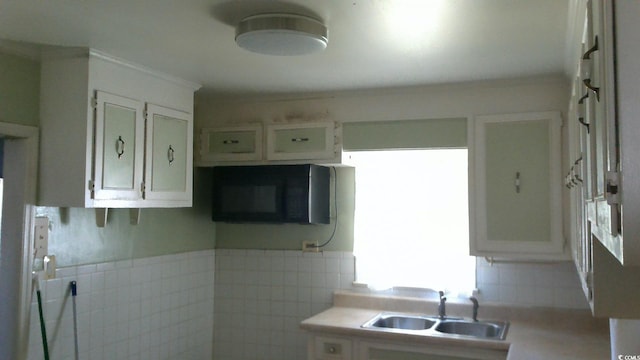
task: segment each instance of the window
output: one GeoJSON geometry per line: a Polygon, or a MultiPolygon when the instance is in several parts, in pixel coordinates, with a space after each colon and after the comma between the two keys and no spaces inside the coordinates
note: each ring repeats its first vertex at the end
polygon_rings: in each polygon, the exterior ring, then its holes
{"type": "Polygon", "coordinates": [[[470,293],[475,286],[475,257],[468,255],[469,238],[468,207],[468,165],[466,149],[426,149],[420,150],[359,151],[347,154],[355,166],[356,179],[354,231],[357,281],[379,289],[394,287],[413,287],[454,292],[470,293]]]}

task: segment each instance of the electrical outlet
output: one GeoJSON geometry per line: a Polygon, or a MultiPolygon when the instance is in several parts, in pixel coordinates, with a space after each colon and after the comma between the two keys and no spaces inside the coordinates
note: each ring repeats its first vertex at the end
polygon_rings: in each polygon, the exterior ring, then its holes
{"type": "Polygon", "coordinates": [[[302,251],[305,252],[319,252],[320,250],[320,248],[318,246],[317,242],[313,241],[303,241],[302,244],[302,251]]]}

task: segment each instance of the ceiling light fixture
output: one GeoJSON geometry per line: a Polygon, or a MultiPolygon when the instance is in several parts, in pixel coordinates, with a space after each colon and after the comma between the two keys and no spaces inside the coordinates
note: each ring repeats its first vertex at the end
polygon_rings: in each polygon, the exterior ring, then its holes
{"type": "Polygon", "coordinates": [[[285,56],[304,55],[324,50],[328,42],[328,34],[327,27],[318,20],[305,16],[293,14],[261,14],[247,17],[240,21],[236,28],[235,42],[241,47],[252,52],[263,54],[285,56]]]}

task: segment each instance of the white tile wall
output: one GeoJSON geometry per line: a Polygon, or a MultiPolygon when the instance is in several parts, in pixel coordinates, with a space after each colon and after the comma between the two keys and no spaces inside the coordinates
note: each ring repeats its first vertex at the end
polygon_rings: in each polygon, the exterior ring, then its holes
{"type": "Polygon", "coordinates": [[[514,264],[496,263],[492,265],[478,257],[476,271],[477,287],[480,291],[479,300],[504,304],[512,304],[524,306],[539,306],[561,308],[587,309],[589,305],[582,291],[576,269],[572,262],[567,262],[543,264],[514,264]]]}
{"type": "MultiPolygon", "coordinates": [[[[307,334],[299,329],[299,322],[330,307],[333,291],[340,289],[352,289],[360,292],[369,290],[351,288],[354,277],[354,258],[351,252],[302,253],[297,251],[231,250],[216,250],[214,337],[214,360],[253,360],[258,359],[281,360],[294,360],[305,359],[307,334]]],[[[551,264],[495,264],[491,266],[479,257],[477,261],[477,284],[480,289],[479,301],[525,306],[546,306],[562,308],[588,308],[582,293],[575,268],[571,262],[551,264]]]]}
{"type": "MultiPolygon", "coordinates": [[[[58,269],[56,279],[40,282],[50,355],[52,360],[74,360],[74,341],[72,300],[69,284],[74,279],[77,283],[77,294],[76,298],[79,351],[79,358],[90,360],[128,359],[133,360],[154,359],[212,359],[213,308],[215,256],[214,250],[207,250],[180,254],[70,267],[58,269]]],[[[43,359],[43,353],[36,295],[34,290],[31,314],[28,359],[43,359]]]]}
{"type": "Polygon", "coordinates": [[[306,333],[299,329],[299,324],[302,320],[331,307],[333,290],[351,288],[354,277],[353,254],[340,252],[304,253],[297,251],[228,250],[216,250],[216,266],[214,332],[214,359],[235,360],[271,359],[284,360],[297,360],[306,358],[306,333]]]}

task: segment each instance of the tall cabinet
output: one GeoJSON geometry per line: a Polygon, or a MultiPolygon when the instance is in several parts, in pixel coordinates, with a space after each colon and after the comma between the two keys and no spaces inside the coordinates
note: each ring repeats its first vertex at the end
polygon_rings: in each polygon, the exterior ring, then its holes
{"type": "Polygon", "coordinates": [[[570,190],[571,210],[571,236],[573,240],[574,258],[581,280],[584,292],[595,316],[622,318],[640,318],[640,305],[634,299],[640,297],[640,200],[640,168],[637,156],[640,152],[640,101],[640,86],[637,80],[640,73],[640,26],[636,18],[640,11],[640,3],[633,1],[615,1],[587,0],[584,13],[586,17],[580,57],[576,61],[577,69],[573,89],[568,126],[570,160],[564,183],[570,190]]]}
{"type": "Polygon", "coordinates": [[[192,203],[193,143],[193,95],[198,85],[149,70],[91,49],[81,48],[55,48],[43,54],[41,77],[41,126],[39,204],[47,206],[101,208],[189,207],[192,203]]]}

